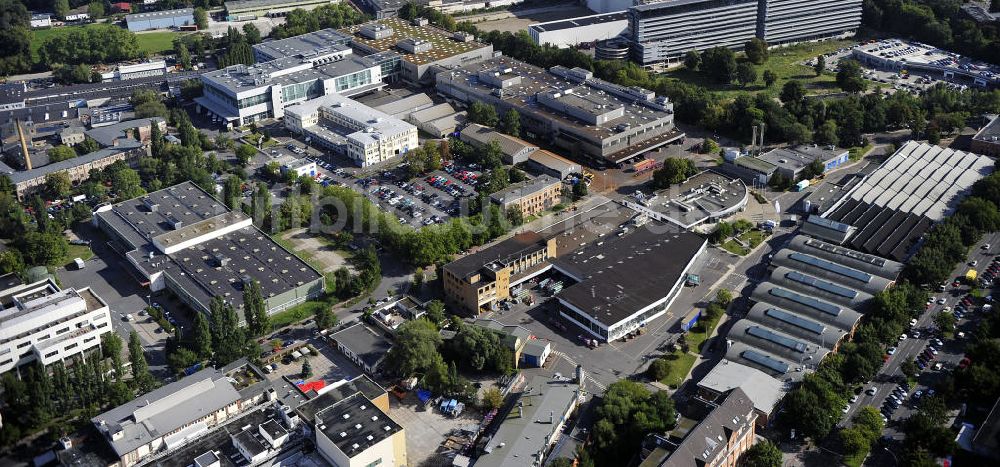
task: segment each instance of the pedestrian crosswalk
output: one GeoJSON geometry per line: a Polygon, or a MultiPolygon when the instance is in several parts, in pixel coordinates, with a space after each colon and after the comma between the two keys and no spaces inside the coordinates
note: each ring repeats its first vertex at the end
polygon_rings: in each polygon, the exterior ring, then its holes
{"type": "MultiPolygon", "coordinates": [[[[594,378],[588,373],[585,375],[589,385],[592,385],[600,389],[601,393],[607,390],[607,386],[602,383],[594,378]]],[[[565,360],[575,367],[579,365],[573,358],[564,353],[560,351],[553,351],[551,355],[561,358],[565,360]]]]}

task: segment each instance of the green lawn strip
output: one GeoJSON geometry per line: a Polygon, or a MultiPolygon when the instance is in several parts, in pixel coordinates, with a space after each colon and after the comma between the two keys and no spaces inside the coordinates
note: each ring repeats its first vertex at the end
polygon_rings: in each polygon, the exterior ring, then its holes
{"type": "Polygon", "coordinates": [[[743,256],[749,253],[747,249],[741,246],[733,240],[731,239],[724,242],[721,246],[722,248],[736,255],[743,256]]]}
{"type": "Polygon", "coordinates": [[[316,300],[310,300],[294,306],[293,307],[270,316],[271,325],[273,329],[278,329],[304,320],[313,317],[318,309],[331,306],[329,302],[316,300]]]}
{"type": "Polygon", "coordinates": [[[90,259],[95,255],[88,245],[73,245],[68,245],[66,257],[67,261],[71,261],[76,258],[80,258],[85,261],[90,259]]]}
{"type": "Polygon", "coordinates": [[[714,318],[709,318],[703,314],[702,318],[699,322],[685,337],[686,341],[691,348],[697,349],[701,353],[703,343],[707,340],[718,324],[721,318],[721,315],[714,318]]]}
{"type": "Polygon", "coordinates": [[[849,150],[849,156],[850,160],[855,161],[861,159],[865,154],[871,150],[873,146],[871,143],[863,147],[854,147],[849,150]]]}
{"type": "Polygon", "coordinates": [[[661,357],[670,363],[670,370],[667,376],[662,379],[661,383],[671,388],[677,388],[683,382],[696,360],[696,355],[689,353],[683,353],[678,349],[672,353],[661,357]]]}
{"type": "MultiPolygon", "coordinates": [[[[163,31],[165,32],[153,32],[136,34],[137,41],[140,49],[151,54],[157,54],[168,53],[173,50],[173,39],[183,34],[178,32],[163,31]]],[[[96,25],[89,25],[85,26],[70,26],[55,28],[32,30],[33,38],[31,45],[31,49],[34,60],[38,61],[38,53],[46,39],[58,36],[66,35],[75,30],[90,27],[94,27],[96,25]]]]}
{"type": "Polygon", "coordinates": [[[674,71],[668,72],[668,76],[682,81],[703,86],[725,97],[731,98],[742,92],[763,92],[776,97],[785,83],[792,79],[801,81],[809,94],[825,94],[838,92],[834,74],[828,72],[817,76],[811,67],[805,66],[803,62],[822,54],[829,53],[855,43],[849,40],[839,40],[814,43],[806,43],[788,47],[772,49],[768,60],[763,65],[755,66],[759,77],[758,82],[745,87],[735,84],[721,84],[699,72],[693,72],[682,67],[674,71]],[[773,72],[779,77],[771,88],[765,87],[762,79],[765,69],[773,72]]]}

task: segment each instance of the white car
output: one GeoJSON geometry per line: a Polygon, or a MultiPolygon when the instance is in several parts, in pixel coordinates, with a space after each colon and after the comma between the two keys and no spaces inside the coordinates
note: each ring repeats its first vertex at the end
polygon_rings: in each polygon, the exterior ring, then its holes
{"type": "Polygon", "coordinates": [[[124,320],[127,322],[129,322],[133,320],[133,316],[131,314],[127,314],[124,316],[124,320]]]}
{"type": "Polygon", "coordinates": [[[972,267],[976,267],[978,264],[978,260],[974,260],[968,263],[972,267]]]}
{"type": "Polygon", "coordinates": [[[906,340],[908,336],[904,333],[905,334],[901,334],[901,336],[899,338],[900,341],[906,340]]]}
{"type": "Polygon", "coordinates": [[[897,347],[892,347],[888,349],[887,352],[889,355],[893,355],[897,350],[897,347]]]}
{"type": "Polygon", "coordinates": [[[928,298],[927,305],[930,305],[936,302],[937,298],[932,296],[928,298]]]}
{"type": "Polygon", "coordinates": [[[915,318],[913,319],[911,319],[910,324],[909,322],[910,327],[914,327],[918,324],[918,320],[915,318]]]}
{"type": "Polygon", "coordinates": [[[938,299],[937,303],[942,305],[946,303],[946,299],[947,298],[943,297],[939,299],[938,299]]]}
{"type": "Polygon", "coordinates": [[[843,408],[842,412],[846,414],[847,413],[850,411],[850,406],[849,404],[845,404],[844,408],[843,408]]]}
{"type": "Polygon", "coordinates": [[[854,403],[858,401],[859,397],[858,395],[854,395],[850,400],[851,403],[854,403]]]}

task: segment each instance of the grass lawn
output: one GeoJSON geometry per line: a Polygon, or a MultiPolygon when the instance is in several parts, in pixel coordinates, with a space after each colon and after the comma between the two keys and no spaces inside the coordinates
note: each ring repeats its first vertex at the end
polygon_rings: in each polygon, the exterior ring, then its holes
{"type": "MultiPolygon", "coordinates": [[[[138,44],[142,50],[152,54],[158,54],[173,51],[172,40],[183,33],[168,31],[151,32],[136,34],[138,44]]],[[[37,53],[45,40],[49,38],[68,34],[75,29],[80,29],[88,27],[93,27],[95,25],[88,25],[86,26],[73,26],[44,29],[40,29],[32,31],[33,36],[31,44],[31,48],[33,56],[37,60],[37,53]]]]}
{"type": "Polygon", "coordinates": [[[728,240],[721,245],[722,248],[732,253],[740,256],[744,256],[750,253],[750,251],[760,245],[766,237],[766,235],[763,231],[757,230],[750,230],[739,235],[738,237],[743,243],[749,244],[749,248],[744,247],[732,239],[728,240]]]}
{"type": "Polygon", "coordinates": [[[308,301],[273,315],[270,318],[272,329],[278,329],[309,318],[313,317],[318,309],[332,306],[327,301],[308,301]]]}
{"type": "Polygon", "coordinates": [[[871,143],[863,147],[854,147],[849,150],[849,156],[850,160],[855,161],[861,159],[864,154],[871,150],[873,146],[871,143]]]}
{"type": "Polygon", "coordinates": [[[721,315],[709,320],[706,316],[685,336],[686,341],[691,348],[697,349],[701,353],[704,343],[715,329],[721,319],[721,315]]]}
{"type": "Polygon", "coordinates": [[[731,239],[724,242],[721,246],[722,248],[736,255],[743,256],[749,253],[749,250],[743,247],[733,240],[731,239]]]}
{"type": "Polygon", "coordinates": [[[838,92],[834,73],[827,72],[817,77],[811,67],[806,66],[801,63],[822,54],[828,53],[855,44],[850,40],[839,40],[799,44],[794,46],[771,49],[768,61],[756,68],[759,78],[757,83],[744,87],[737,84],[720,84],[697,72],[692,72],[684,68],[668,72],[667,76],[706,87],[721,94],[725,97],[735,97],[738,93],[752,91],[765,92],[773,96],[777,96],[785,82],[795,79],[803,82],[809,94],[825,94],[838,92]],[[771,88],[766,88],[763,83],[763,72],[769,69],[779,77],[771,88]]]}
{"type": "Polygon", "coordinates": [[[845,455],[841,460],[843,464],[847,467],[860,467],[865,459],[869,455],[870,451],[865,449],[864,451],[856,453],[852,455],[845,455]]]}
{"type": "Polygon", "coordinates": [[[677,388],[684,380],[696,360],[696,355],[689,353],[682,353],[679,349],[671,354],[666,355],[662,358],[666,360],[670,363],[670,370],[667,376],[662,379],[661,382],[671,388],[677,388]]]}

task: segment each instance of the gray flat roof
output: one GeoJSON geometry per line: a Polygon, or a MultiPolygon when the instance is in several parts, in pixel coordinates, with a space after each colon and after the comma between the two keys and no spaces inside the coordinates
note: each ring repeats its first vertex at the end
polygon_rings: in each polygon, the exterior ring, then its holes
{"type": "Polygon", "coordinates": [[[247,10],[262,9],[270,7],[281,8],[285,8],[303,5],[334,3],[330,0],[239,0],[237,1],[225,1],[225,7],[227,11],[240,10],[247,10]]]}
{"type": "Polygon", "coordinates": [[[93,139],[102,146],[110,146],[114,145],[116,139],[127,137],[126,130],[149,126],[154,122],[158,123],[165,121],[160,117],[147,118],[124,121],[115,124],[91,129],[84,132],[88,137],[93,139]]]}
{"type": "Polygon", "coordinates": [[[295,410],[308,424],[314,424],[317,413],[330,406],[355,394],[362,394],[366,399],[373,400],[386,394],[386,390],[366,375],[362,374],[350,381],[320,394],[297,406],[295,410]]]}
{"type": "Polygon", "coordinates": [[[787,148],[777,148],[759,156],[758,159],[788,170],[796,171],[804,168],[814,161],[817,160],[824,163],[830,160],[844,155],[850,152],[846,149],[840,148],[832,148],[823,146],[801,145],[787,148]]]}
{"type": "MultiPolygon", "coordinates": [[[[279,40],[270,40],[253,46],[253,50],[275,58],[281,57],[302,56],[307,57],[315,53],[350,49],[346,45],[350,40],[350,36],[332,28],[328,28],[279,40]]],[[[227,6],[246,3],[258,2],[263,3],[275,3],[275,6],[286,6],[289,2],[282,0],[248,0],[241,2],[227,2],[227,6]]],[[[330,0],[316,0],[325,3],[330,0]]]]}
{"type": "Polygon", "coordinates": [[[340,344],[349,349],[368,366],[373,368],[379,364],[385,357],[388,352],[393,346],[392,342],[384,337],[380,334],[363,324],[359,323],[358,324],[332,334],[331,338],[340,344]]]}
{"type": "Polygon", "coordinates": [[[323,432],[347,457],[352,458],[374,445],[400,432],[403,428],[388,415],[360,393],[356,393],[316,413],[316,429],[323,432]]]}
{"type": "Polygon", "coordinates": [[[750,398],[756,410],[769,415],[785,393],[782,382],[759,370],[742,364],[723,359],[714,367],[698,382],[698,386],[720,393],[724,393],[738,387],[750,398]]]}
{"type": "Polygon", "coordinates": [[[179,184],[150,193],[144,196],[123,201],[114,205],[111,210],[99,213],[100,217],[123,228],[118,231],[130,230],[139,234],[130,240],[138,240],[128,247],[134,249],[153,240],[153,238],[174,230],[171,225],[172,220],[180,221],[184,225],[189,225],[229,212],[225,206],[192,182],[186,181],[179,184]],[[117,217],[122,222],[114,222],[117,217]],[[155,206],[155,210],[150,208],[155,206]]]}
{"type": "Polygon", "coordinates": [[[995,116],[992,120],[979,131],[974,137],[973,139],[1000,144],[998,141],[992,138],[1000,138],[1000,116],[995,116]]]}
{"type": "Polygon", "coordinates": [[[525,390],[518,399],[524,404],[520,409],[511,410],[496,432],[486,444],[486,453],[479,457],[475,463],[476,467],[520,467],[534,464],[538,453],[544,450],[563,416],[578,403],[579,387],[576,383],[564,380],[559,380],[547,375],[536,375],[525,386],[525,390]],[[544,423],[551,413],[556,423],[544,423]]]}
{"type": "Polygon", "coordinates": [[[554,177],[544,174],[536,178],[516,183],[500,191],[490,195],[491,199],[495,202],[503,204],[526,197],[555,185],[560,185],[561,181],[554,177]]]}
{"type": "Polygon", "coordinates": [[[573,252],[562,255],[553,261],[554,267],[564,273],[583,280],[562,290],[557,296],[560,300],[572,305],[606,326],[611,327],[640,310],[668,296],[673,288],[681,283],[683,273],[701,252],[706,243],[705,239],[693,233],[655,222],[651,222],[622,237],[611,236],[600,242],[590,244],[573,252]]]}
{"type": "Polygon", "coordinates": [[[613,12],[554,21],[542,23],[534,24],[528,27],[544,32],[547,31],[555,31],[595,25],[618,21],[628,21],[628,16],[627,11],[613,12]]]}
{"type": "Polygon", "coordinates": [[[146,12],[127,15],[125,18],[127,22],[137,21],[152,20],[167,18],[171,18],[193,16],[194,9],[190,8],[181,8],[183,9],[166,10],[162,11],[146,12]]]}
{"type": "Polygon", "coordinates": [[[99,430],[107,433],[106,439],[119,456],[123,456],[150,442],[207,416],[239,400],[240,396],[225,374],[215,368],[208,368],[164,386],[95,417],[91,420],[99,430]],[[110,434],[120,429],[124,431],[124,436],[116,441],[111,439],[110,434]]]}
{"type": "Polygon", "coordinates": [[[532,231],[524,232],[465,256],[445,265],[444,269],[458,277],[465,278],[481,270],[494,261],[505,263],[522,255],[540,250],[546,247],[545,239],[539,234],[532,231]]]}
{"type": "Polygon", "coordinates": [[[496,131],[488,127],[474,123],[465,127],[460,134],[464,140],[473,142],[480,145],[487,145],[495,140],[499,144],[502,152],[506,155],[511,156],[527,148],[537,148],[523,140],[496,131]]]}

